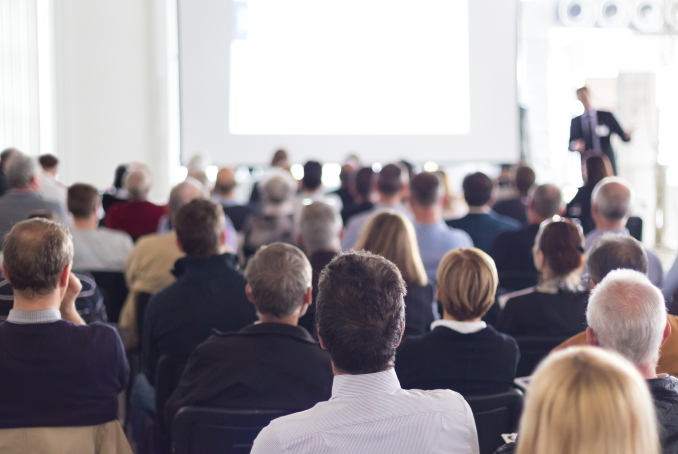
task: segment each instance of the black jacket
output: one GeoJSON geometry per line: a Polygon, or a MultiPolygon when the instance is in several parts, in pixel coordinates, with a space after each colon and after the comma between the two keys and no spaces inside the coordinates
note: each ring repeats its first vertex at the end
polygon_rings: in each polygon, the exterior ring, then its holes
{"type": "Polygon", "coordinates": [[[403,339],[396,353],[395,369],[403,389],[419,389],[423,390],[450,389],[465,395],[479,395],[506,392],[512,387],[520,354],[516,341],[512,337],[499,333],[491,326],[474,333],[463,334],[443,326],[438,326],[426,335],[403,339]]]}
{"type": "Polygon", "coordinates": [[[215,255],[208,258],[186,257],[177,260],[173,272],[178,280],[152,297],[146,310],[142,332],[142,369],[150,383],[154,383],[155,366],[160,356],[166,354],[177,357],[188,357],[199,344],[203,342],[212,334],[214,329],[224,332],[233,332],[253,323],[257,320],[255,308],[248,300],[245,293],[246,281],[241,272],[236,269],[237,257],[229,253],[221,255],[215,255]]]}
{"type": "Polygon", "coordinates": [[[512,218],[518,221],[523,225],[527,224],[526,206],[522,198],[518,197],[519,198],[514,198],[501,200],[495,203],[491,208],[498,214],[512,218]]]}
{"type": "Polygon", "coordinates": [[[659,424],[661,427],[661,434],[660,438],[663,446],[663,454],[678,454],[678,379],[669,376],[664,378],[650,379],[648,382],[656,410],[659,424]]]}
{"type": "Polygon", "coordinates": [[[509,290],[517,290],[535,286],[538,282],[540,273],[535,267],[533,257],[533,248],[536,236],[539,230],[539,224],[531,224],[518,231],[505,231],[499,234],[490,249],[489,254],[495,262],[497,269],[501,288],[509,290]]]}
{"type": "Polygon", "coordinates": [[[176,413],[183,406],[201,406],[238,409],[270,409],[294,412],[305,410],[331,397],[333,374],[329,354],[322,349],[303,327],[274,323],[261,323],[246,327],[238,332],[215,335],[199,346],[191,356],[178,386],[166,404],[165,417],[169,428],[176,413]]]}
{"type": "Polygon", "coordinates": [[[253,212],[252,208],[246,205],[227,205],[223,204],[222,207],[225,214],[227,216],[230,218],[236,231],[239,232],[242,230],[245,221],[249,215],[253,212]]]}
{"type": "MultiPolygon", "coordinates": [[[[606,126],[609,132],[607,135],[599,135],[600,145],[601,151],[609,158],[616,175],[616,163],[614,153],[610,140],[612,133],[616,133],[620,138],[626,142],[630,140],[625,137],[625,133],[612,113],[605,111],[596,111],[597,115],[597,125],[602,126],[606,126]]],[[[570,132],[570,143],[579,139],[584,139],[586,143],[585,150],[594,150],[594,145],[590,134],[587,134],[582,123],[582,115],[572,118],[570,132]]]]}
{"type": "Polygon", "coordinates": [[[591,200],[593,188],[584,186],[579,188],[575,196],[567,205],[567,216],[570,218],[575,218],[579,219],[585,235],[595,229],[595,223],[591,214],[591,200]]]}
{"type": "Polygon", "coordinates": [[[405,327],[404,336],[420,335],[429,332],[431,323],[434,321],[434,314],[433,309],[435,302],[435,294],[431,283],[424,286],[407,286],[407,292],[404,298],[405,304],[405,327]]]}
{"type": "Polygon", "coordinates": [[[318,286],[320,274],[323,270],[338,253],[334,251],[326,250],[321,250],[313,253],[309,258],[312,269],[312,303],[309,307],[305,315],[300,318],[298,322],[298,325],[303,327],[311,334],[314,339],[317,339],[317,333],[315,316],[316,300],[318,292],[318,286]]]}

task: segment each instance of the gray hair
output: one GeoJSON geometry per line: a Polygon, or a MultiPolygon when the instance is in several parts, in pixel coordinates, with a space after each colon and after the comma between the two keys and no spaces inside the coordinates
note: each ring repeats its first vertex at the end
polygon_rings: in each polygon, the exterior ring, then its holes
{"type": "Polygon", "coordinates": [[[613,220],[620,220],[626,218],[629,214],[633,206],[634,198],[634,192],[630,185],[623,179],[616,177],[608,177],[601,180],[594,188],[592,194],[592,203],[596,205],[599,214],[606,219],[613,220]]]}
{"type": "Polygon", "coordinates": [[[542,184],[535,188],[531,195],[531,206],[535,213],[542,218],[548,219],[560,213],[563,207],[563,200],[561,191],[555,184],[542,184]]]}
{"type": "Polygon", "coordinates": [[[36,159],[30,156],[17,152],[9,159],[6,172],[8,183],[11,188],[19,189],[30,185],[33,179],[40,175],[41,170],[37,163],[36,159]]]}
{"type": "Polygon", "coordinates": [[[339,237],[342,227],[342,222],[341,218],[335,209],[326,203],[320,201],[316,201],[303,207],[300,219],[300,233],[307,251],[312,252],[323,250],[331,250],[340,247],[339,241],[339,237]]]}
{"type": "Polygon", "coordinates": [[[169,211],[171,216],[175,216],[178,212],[180,208],[189,202],[204,195],[204,188],[200,182],[188,176],[184,182],[180,183],[173,188],[170,193],[168,205],[169,211]]]}
{"type": "Polygon", "coordinates": [[[263,190],[262,195],[264,202],[274,204],[281,204],[287,201],[291,197],[293,190],[292,186],[290,183],[289,179],[281,175],[274,175],[264,182],[262,188],[263,190]]]}
{"type": "Polygon", "coordinates": [[[611,233],[606,233],[596,241],[588,252],[587,261],[588,274],[594,282],[599,283],[612,271],[618,269],[630,269],[647,275],[648,269],[648,260],[647,255],[641,243],[633,237],[627,235],[611,233]]]}
{"type": "Polygon", "coordinates": [[[263,315],[268,315],[278,318],[284,318],[294,313],[303,303],[303,297],[312,284],[312,269],[308,260],[301,250],[294,246],[284,243],[273,243],[267,246],[262,246],[248,263],[245,275],[251,290],[257,312],[263,315]]]}
{"type": "Polygon", "coordinates": [[[636,367],[649,366],[656,366],[659,356],[659,352],[667,319],[667,313],[662,293],[641,273],[631,270],[616,270],[610,272],[592,291],[586,314],[589,327],[594,331],[599,345],[617,352],[631,361],[636,367]]]}
{"type": "Polygon", "coordinates": [[[124,187],[128,192],[130,201],[144,200],[149,192],[152,185],[151,179],[149,173],[145,170],[137,169],[125,173],[124,180],[124,187]]]}

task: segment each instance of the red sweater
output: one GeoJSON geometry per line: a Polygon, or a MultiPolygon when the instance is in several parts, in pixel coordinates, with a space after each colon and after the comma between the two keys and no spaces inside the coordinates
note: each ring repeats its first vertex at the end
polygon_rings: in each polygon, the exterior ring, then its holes
{"type": "Polygon", "coordinates": [[[108,228],[125,231],[135,240],[139,237],[146,234],[153,233],[157,231],[160,218],[166,213],[165,207],[159,206],[149,202],[146,201],[142,202],[130,202],[117,204],[111,207],[106,219],[106,225],[108,228]]]}

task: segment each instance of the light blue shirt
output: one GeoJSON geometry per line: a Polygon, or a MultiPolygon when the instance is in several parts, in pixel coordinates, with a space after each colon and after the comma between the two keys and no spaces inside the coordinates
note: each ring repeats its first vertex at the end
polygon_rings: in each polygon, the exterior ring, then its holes
{"type": "Polygon", "coordinates": [[[448,227],[444,221],[440,221],[434,224],[421,224],[414,221],[414,226],[417,238],[420,254],[430,283],[436,283],[436,274],[438,266],[444,255],[451,250],[460,248],[473,247],[473,243],[469,235],[462,230],[448,227]]]}
{"type": "Polygon", "coordinates": [[[373,216],[378,212],[390,209],[400,212],[411,219],[411,213],[402,205],[388,206],[378,203],[370,210],[356,215],[350,218],[345,228],[344,235],[341,242],[342,251],[348,250],[355,246],[361,234],[364,227],[372,216],[373,216]]]}

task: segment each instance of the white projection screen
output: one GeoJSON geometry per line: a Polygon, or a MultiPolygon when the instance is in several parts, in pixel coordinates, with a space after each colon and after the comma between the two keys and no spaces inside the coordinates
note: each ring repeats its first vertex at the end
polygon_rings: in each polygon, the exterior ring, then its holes
{"type": "Polygon", "coordinates": [[[513,162],[518,159],[518,110],[516,96],[516,1],[508,0],[178,0],[181,126],[181,145],[183,161],[198,153],[208,154],[218,164],[265,164],[277,148],[287,149],[296,163],[315,158],[324,162],[340,162],[349,153],[356,153],[365,161],[386,162],[401,159],[447,163],[463,161],[513,162]]]}

